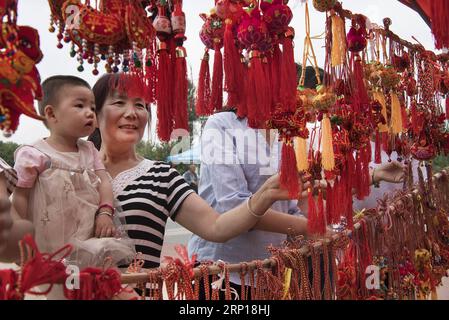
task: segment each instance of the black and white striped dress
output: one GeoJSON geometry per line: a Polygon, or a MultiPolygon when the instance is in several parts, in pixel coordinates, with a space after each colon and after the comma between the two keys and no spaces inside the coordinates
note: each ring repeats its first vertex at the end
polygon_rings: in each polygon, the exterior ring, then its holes
{"type": "Polygon", "coordinates": [[[157,268],[160,264],[160,257],[163,244],[166,224],[168,216],[174,221],[178,210],[185,199],[194,191],[185,181],[183,177],[166,163],[150,161],[145,159],[135,167],[122,172],[112,180],[114,193],[121,206],[121,210],[118,214],[124,224],[124,228],[134,243],[136,251],[142,253],[141,258],[145,261],[144,268],[157,268]]]}

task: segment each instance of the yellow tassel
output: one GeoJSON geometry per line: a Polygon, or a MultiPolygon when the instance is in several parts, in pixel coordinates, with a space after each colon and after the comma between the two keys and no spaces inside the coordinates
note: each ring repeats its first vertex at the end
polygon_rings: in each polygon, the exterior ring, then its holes
{"type": "MultiPolygon", "coordinates": [[[[386,100],[384,95],[382,92],[378,92],[376,90],[373,94],[373,98],[378,101],[381,105],[382,106],[382,110],[381,112],[386,121],[387,121],[387,117],[386,100]]],[[[383,124],[379,124],[378,128],[380,133],[384,132],[388,132],[388,126],[383,124]]]]}
{"type": "Polygon", "coordinates": [[[391,95],[391,120],[390,127],[391,129],[393,134],[398,134],[402,132],[403,131],[402,116],[400,102],[398,97],[396,93],[392,92],[391,95]]]}
{"type": "Polygon", "coordinates": [[[431,296],[431,300],[438,300],[438,295],[436,289],[434,289],[433,291],[432,289],[431,296]]]}
{"type": "Polygon", "coordinates": [[[288,268],[285,268],[284,275],[284,285],[283,296],[282,300],[285,300],[289,298],[289,292],[291,281],[292,269],[288,268]]]}
{"type": "Polygon", "coordinates": [[[304,172],[308,170],[309,169],[309,165],[307,157],[307,148],[306,139],[300,138],[301,137],[296,137],[294,142],[295,146],[295,151],[297,162],[297,168],[298,172],[304,172]]]}
{"type": "Polygon", "coordinates": [[[326,115],[323,116],[321,131],[322,137],[321,143],[322,147],[322,166],[324,170],[328,171],[332,171],[335,167],[335,159],[333,147],[331,123],[329,117],[326,115]]]}
{"type": "Polygon", "coordinates": [[[344,22],[342,18],[336,15],[331,16],[332,30],[332,46],[331,53],[332,67],[340,66],[344,64],[347,50],[346,45],[346,38],[344,22]]]}

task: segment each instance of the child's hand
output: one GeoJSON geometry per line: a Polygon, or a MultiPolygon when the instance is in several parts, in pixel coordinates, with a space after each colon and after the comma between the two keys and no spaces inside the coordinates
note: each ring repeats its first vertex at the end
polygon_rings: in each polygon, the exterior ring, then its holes
{"type": "Polygon", "coordinates": [[[116,230],[115,226],[114,226],[112,218],[109,216],[104,214],[100,214],[96,216],[95,225],[95,237],[100,238],[107,237],[111,237],[115,236],[116,230]]]}

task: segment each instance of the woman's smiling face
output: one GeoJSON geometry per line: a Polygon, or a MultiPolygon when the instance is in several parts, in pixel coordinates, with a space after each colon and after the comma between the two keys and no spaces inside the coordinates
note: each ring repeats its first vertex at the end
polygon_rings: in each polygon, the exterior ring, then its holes
{"type": "Polygon", "coordinates": [[[130,98],[124,94],[120,94],[117,92],[112,93],[114,94],[108,96],[101,110],[98,114],[98,125],[101,133],[102,139],[104,143],[113,145],[116,144],[125,144],[134,145],[141,141],[144,131],[149,119],[149,111],[143,99],[139,98],[130,98]]]}

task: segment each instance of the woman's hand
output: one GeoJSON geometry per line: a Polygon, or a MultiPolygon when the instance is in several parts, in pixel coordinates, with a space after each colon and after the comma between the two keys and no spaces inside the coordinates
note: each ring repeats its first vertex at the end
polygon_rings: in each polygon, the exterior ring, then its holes
{"type": "Polygon", "coordinates": [[[116,230],[112,218],[107,215],[103,214],[98,214],[95,220],[95,237],[100,238],[107,237],[111,237],[115,236],[116,230]]]}
{"type": "Polygon", "coordinates": [[[373,176],[373,183],[377,183],[383,181],[393,183],[401,183],[404,179],[406,168],[400,163],[396,161],[392,161],[394,162],[386,163],[374,169],[373,176]]]}

